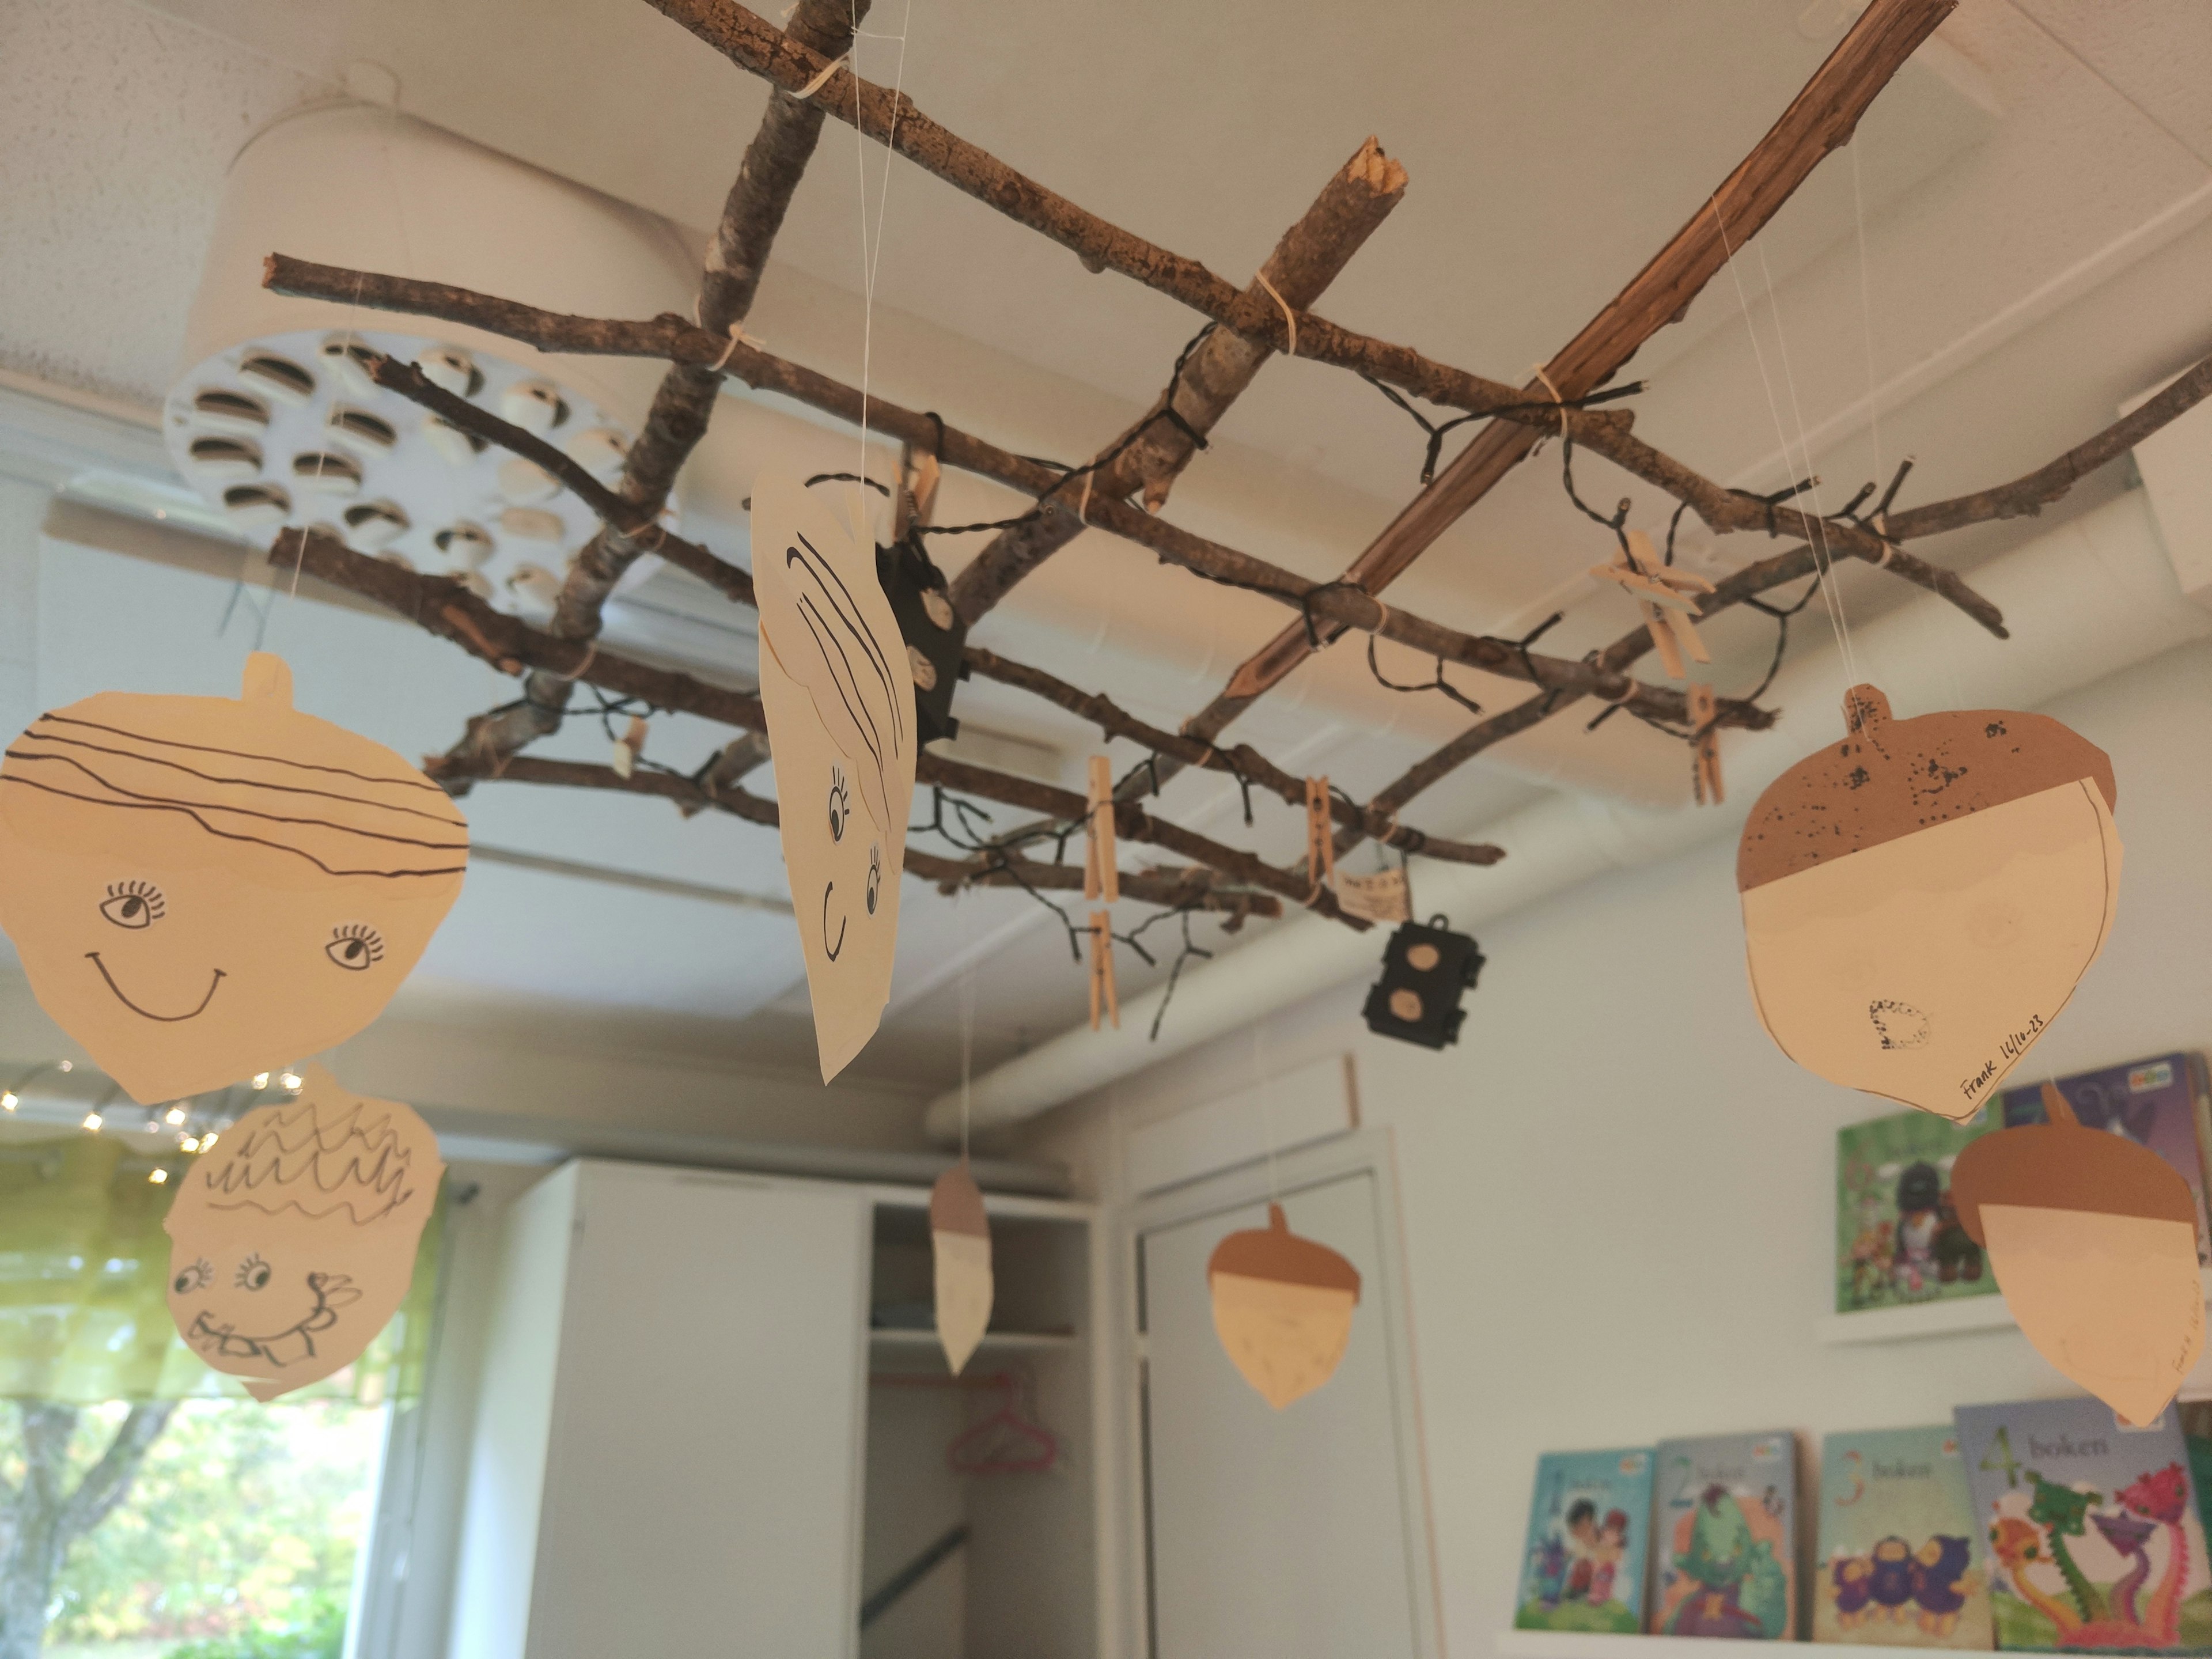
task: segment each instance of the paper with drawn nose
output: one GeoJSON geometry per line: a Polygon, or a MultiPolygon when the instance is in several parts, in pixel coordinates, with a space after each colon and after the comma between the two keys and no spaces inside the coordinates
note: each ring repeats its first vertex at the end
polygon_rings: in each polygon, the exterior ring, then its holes
{"type": "Polygon", "coordinates": [[[780,811],[780,831],[807,973],[823,1080],[832,1080],[872,1037],[888,998],[896,937],[900,879],[917,755],[913,681],[905,647],[876,575],[874,554],[839,522],[827,502],[786,476],[763,474],[751,495],[753,574],[760,614],[760,677],[780,811]]]}

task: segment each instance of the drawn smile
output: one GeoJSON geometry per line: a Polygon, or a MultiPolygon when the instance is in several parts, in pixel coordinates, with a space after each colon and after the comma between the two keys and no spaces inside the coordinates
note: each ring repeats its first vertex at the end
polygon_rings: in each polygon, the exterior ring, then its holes
{"type": "Polygon", "coordinates": [[[207,992],[198,1005],[186,1013],[160,1014],[140,1006],[124,993],[105,965],[98,951],[87,953],[115,997],[134,1012],[148,1018],[166,1023],[175,1023],[196,1018],[209,1004],[226,974],[220,969],[214,969],[207,992]]]}
{"type": "Polygon", "coordinates": [[[830,898],[834,891],[834,881],[825,885],[823,904],[823,936],[825,952],[830,961],[835,962],[841,952],[846,929],[845,919],[841,916],[839,930],[836,944],[832,946],[828,939],[827,923],[830,898]]]}
{"type": "Polygon", "coordinates": [[[337,1323],[337,1310],[359,1299],[361,1294],[346,1275],[309,1273],[306,1281],[314,1297],[313,1307],[298,1321],[278,1332],[261,1336],[240,1334],[231,1323],[216,1324],[204,1310],[198,1314],[186,1334],[189,1340],[204,1353],[240,1359],[258,1357],[279,1366],[314,1356],[313,1335],[337,1323]]]}

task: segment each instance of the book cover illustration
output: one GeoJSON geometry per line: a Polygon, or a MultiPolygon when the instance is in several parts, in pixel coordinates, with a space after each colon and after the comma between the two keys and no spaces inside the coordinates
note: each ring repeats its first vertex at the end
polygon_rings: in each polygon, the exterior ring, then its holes
{"type": "Polygon", "coordinates": [[[1986,1109],[1965,1123],[1954,1123],[1927,1112],[1908,1111],[1844,1127],[1838,1131],[1835,1310],[1845,1313],[1881,1307],[1996,1293],[1981,1251],[1960,1224],[1949,1197],[1950,1169],[1963,1147],[1996,1127],[1996,1115],[1986,1109]]]}
{"type": "Polygon", "coordinates": [[[1988,1580],[1956,1429],[1946,1424],[1929,1427],[1830,1435],[1823,1441],[1815,1575],[1812,1589],[1814,1641],[1989,1650],[1994,1644],[1988,1580]]]}
{"type": "Polygon", "coordinates": [[[1658,1568],[1657,1589],[1649,1627],[1657,1634],[1788,1640],[1795,1626],[1796,1444],[1794,1432],[1662,1441],[1655,1453],[1654,1548],[1658,1568]]]}
{"type": "Polygon", "coordinates": [[[1539,1461],[1515,1623],[1517,1627],[1634,1634],[1641,1630],[1651,1501],[1653,1455],[1648,1448],[1542,1455],[1539,1461]]]}
{"type": "Polygon", "coordinates": [[[1990,1554],[1993,1624],[1999,1648],[2048,1651],[2089,1650],[2145,1653],[2212,1651],[2212,1583],[2179,1413],[2171,1407],[2147,1429],[2124,1429],[2100,1401],[2085,1398],[1958,1408],[1955,1416],[1968,1481],[1990,1554]]]}
{"type": "MultiPolygon", "coordinates": [[[[2057,1079],[2057,1085],[2083,1127],[2123,1135],[2151,1150],[2179,1172],[2190,1187],[2197,1211],[2199,1265],[2212,1265],[2212,1218],[2208,1216],[2204,1163],[2200,1146],[2200,1124],[2212,1113],[2203,1055],[2179,1052],[2057,1079]]],[[[2009,1089],[2002,1093],[1997,1115],[2006,1127],[2045,1121],[2039,1084],[2009,1089]]]]}

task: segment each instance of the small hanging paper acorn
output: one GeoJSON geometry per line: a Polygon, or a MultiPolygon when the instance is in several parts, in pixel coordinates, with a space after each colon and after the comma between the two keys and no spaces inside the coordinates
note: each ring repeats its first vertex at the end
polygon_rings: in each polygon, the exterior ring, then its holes
{"type": "Polygon", "coordinates": [[[1268,1227],[1231,1233],[1212,1252],[1207,1270],[1215,1329],[1227,1353],[1246,1380],[1278,1411],[1328,1382],[1344,1356],[1360,1290],[1360,1274],[1343,1255],[1316,1242],[1291,1233],[1281,1205],[1270,1202],[1268,1227]]]}
{"type": "Polygon", "coordinates": [[[1971,1142],[1954,1164],[1951,1192],[1961,1224],[1988,1253],[1996,1280],[2024,1335],[2057,1370],[2108,1404],[2127,1424],[2148,1425],[2163,1412],[2203,1350],[2205,1305],[2198,1268],[2194,1201],[2182,1175],[2151,1150],[2121,1135],[2082,1127],[2055,1085],[2045,1083],[2042,1092],[2048,1122],[2010,1127],[1971,1142]]]}
{"type": "Polygon", "coordinates": [[[1954,711],[1897,720],[1877,688],[1860,684],[1846,696],[1846,737],[1794,766],[1759,796],[1741,835],[1737,865],[1751,985],[1760,1021],[1790,1058],[1822,1077],[1960,1121],[1976,1111],[2054,1018],[2100,950],[2113,916],[2123,851],[2112,817],[2117,791],[2107,757],[2050,717],[2009,711],[1954,711]]]}
{"type": "Polygon", "coordinates": [[[982,1195],[964,1161],[945,1171],[933,1188],[930,1209],[934,1278],[934,1307],[937,1331],[952,1374],[959,1375],[988,1328],[994,1293],[989,1231],[982,1195]]]}

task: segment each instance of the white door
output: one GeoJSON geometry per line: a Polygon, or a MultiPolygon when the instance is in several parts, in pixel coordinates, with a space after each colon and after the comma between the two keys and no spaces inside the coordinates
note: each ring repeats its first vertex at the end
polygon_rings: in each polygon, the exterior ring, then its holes
{"type": "Polygon", "coordinates": [[[579,1187],[529,1629],[529,1659],[689,1659],[741,1653],[748,1659],[837,1659],[857,1646],[857,1504],[865,1374],[869,1207],[856,1190],[607,1164],[586,1164],[579,1187]]]}
{"type": "Polygon", "coordinates": [[[1266,1225],[1265,1201],[1216,1209],[1140,1230],[1138,1241],[1146,1382],[1145,1454],[1153,1659],[1417,1659],[1429,1650],[1425,1526],[1418,1486],[1418,1454],[1393,1283],[1386,1269],[1382,1210],[1375,1173],[1364,1170],[1285,1190],[1284,1203],[1290,1228],[1341,1252],[1362,1274],[1362,1296],[1344,1362],[1327,1385],[1277,1413],[1243,1380],[1212,1329],[1205,1266],[1216,1243],[1231,1231],[1266,1225]]]}

